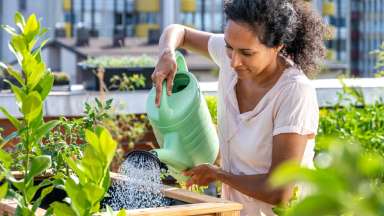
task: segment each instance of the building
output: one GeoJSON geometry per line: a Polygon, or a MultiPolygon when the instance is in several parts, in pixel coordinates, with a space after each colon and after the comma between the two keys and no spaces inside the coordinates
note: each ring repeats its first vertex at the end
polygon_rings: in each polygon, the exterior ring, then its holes
{"type": "Polygon", "coordinates": [[[326,42],[328,50],[327,55],[327,59],[331,62],[341,63],[347,65],[347,73],[352,76],[370,77],[375,74],[376,57],[369,52],[379,48],[380,44],[384,42],[384,0],[314,0],[313,3],[323,16],[325,21],[333,30],[334,36],[326,42]]]}
{"type": "Polygon", "coordinates": [[[118,31],[124,31],[126,36],[130,36],[147,37],[149,29],[160,29],[168,24],[175,23],[180,23],[192,26],[199,29],[217,32],[222,32],[223,28],[223,12],[222,14],[223,1],[219,0],[108,0],[104,1],[90,0],[63,0],[65,21],[72,29],[72,33],[75,25],[80,22],[91,29],[97,31],[100,36],[111,37],[118,31]]]}
{"type": "MultiPolygon", "coordinates": [[[[48,37],[53,37],[53,30],[57,22],[61,22],[63,17],[61,4],[57,4],[57,1],[47,0],[35,0],[31,1],[25,0],[0,0],[0,23],[5,24],[14,25],[14,15],[16,11],[20,11],[25,16],[31,15],[29,14],[34,13],[39,17],[42,17],[42,24],[49,29],[48,37]]],[[[6,62],[10,62],[15,59],[8,48],[9,34],[1,29],[0,34],[0,60],[6,62]]]]}

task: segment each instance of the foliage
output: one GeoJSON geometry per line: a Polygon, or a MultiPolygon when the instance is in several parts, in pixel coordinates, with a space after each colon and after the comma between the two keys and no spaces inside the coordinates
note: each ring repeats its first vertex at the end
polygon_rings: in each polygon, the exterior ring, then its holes
{"type": "Polygon", "coordinates": [[[59,83],[69,83],[70,78],[68,74],[64,72],[53,72],[54,80],[54,84],[59,83]]]}
{"type": "Polygon", "coordinates": [[[334,108],[322,108],[320,111],[320,117],[318,134],[316,138],[316,149],[319,151],[327,149],[328,141],[329,136],[337,137],[343,139],[352,137],[361,143],[365,150],[377,152],[380,154],[384,155],[384,103],[380,101],[373,104],[366,104],[361,92],[357,89],[347,87],[344,85],[343,92],[339,96],[339,102],[334,108]],[[349,102],[341,106],[341,101],[349,101],[349,102]],[[347,99],[352,97],[353,100],[347,99]]]}
{"type": "Polygon", "coordinates": [[[217,125],[217,97],[213,96],[205,96],[205,99],[211,116],[213,123],[217,125]]]}
{"type": "MultiPolygon", "coordinates": [[[[52,183],[47,180],[42,182],[38,185],[34,185],[34,177],[43,173],[51,167],[51,158],[41,154],[41,141],[44,135],[57,125],[57,121],[44,122],[43,117],[43,102],[48,95],[53,85],[53,77],[50,71],[47,70],[46,66],[41,57],[41,50],[47,41],[43,41],[39,46],[35,47],[37,43],[45,34],[48,30],[40,26],[40,22],[33,13],[26,21],[21,14],[17,12],[14,17],[14,20],[19,29],[19,31],[10,26],[2,26],[11,36],[9,47],[11,51],[15,56],[23,72],[18,71],[11,66],[1,63],[0,65],[9,75],[17,80],[19,86],[13,84],[8,82],[15,97],[17,105],[23,118],[18,119],[11,115],[7,110],[2,107],[0,109],[16,129],[17,131],[6,137],[1,145],[17,137],[19,138],[23,153],[25,155],[22,159],[24,178],[20,180],[15,180],[9,171],[10,164],[3,160],[1,166],[2,175],[18,190],[8,189],[12,196],[17,199],[18,205],[16,212],[17,215],[33,215],[43,198],[53,188],[52,183]],[[44,187],[40,197],[32,203],[32,200],[38,189],[44,187]]],[[[3,159],[10,156],[3,152],[3,159]]]]}
{"type": "Polygon", "coordinates": [[[145,77],[141,74],[134,74],[131,76],[127,76],[126,72],[121,75],[123,76],[114,75],[110,80],[111,84],[109,88],[112,89],[117,89],[120,91],[126,91],[133,90],[138,87],[144,87],[145,85],[145,77]]]}
{"type": "Polygon", "coordinates": [[[70,203],[53,202],[52,206],[55,216],[88,216],[99,211],[100,207],[100,202],[104,197],[107,192],[110,185],[110,179],[109,166],[112,161],[116,150],[117,144],[112,138],[111,134],[105,128],[97,127],[94,132],[86,130],[85,135],[88,145],[85,147],[84,156],[81,160],[73,160],[68,157],[64,157],[65,161],[71,168],[74,171],[75,175],[65,176],[65,178],[63,186],[70,199],[70,203]]]}
{"type": "Polygon", "coordinates": [[[384,160],[383,156],[374,152],[365,152],[361,145],[351,140],[336,140],[328,139],[330,145],[328,151],[319,153],[316,158],[317,169],[311,169],[300,167],[298,163],[288,162],[277,168],[270,179],[272,184],[277,187],[293,183],[305,183],[311,186],[312,193],[304,198],[298,200],[289,208],[278,214],[287,216],[292,215],[298,216],[303,215],[358,215],[373,216],[383,212],[384,206],[384,186],[383,182],[384,172],[384,160]]]}
{"type": "Polygon", "coordinates": [[[375,68],[377,71],[378,72],[374,75],[377,77],[383,77],[384,75],[384,41],[381,46],[376,50],[370,53],[374,55],[377,57],[377,61],[375,67],[375,68]]]}
{"type": "Polygon", "coordinates": [[[71,158],[74,160],[78,160],[82,158],[82,154],[84,147],[84,143],[86,143],[85,135],[85,131],[93,129],[105,119],[109,117],[108,111],[111,109],[112,99],[108,100],[104,103],[95,98],[95,106],[85,102],[84,117],[77,119],[78,118],[68,119],[62,116],[59,120],[59,123],[56,128],[49,133],[45,140],[45,144],[42,148],[42,151],[52,157],[52,171],[55,173],[63,172],[67,175],[69,175],[71,170],[65,162],[64,157],[71,158]]]}
{"type": "Polygon", "coordinates": [[[111,68],[142,67],[154,67],[156,62],[155,59],[146,55],[136,57],[130,56],[115,57],[117,56],[105,56],[94,58],[90,58],[85,61],[81,62],[80,64],[88,66],[97,68],[100,67],[107,68],[111,68]]]}

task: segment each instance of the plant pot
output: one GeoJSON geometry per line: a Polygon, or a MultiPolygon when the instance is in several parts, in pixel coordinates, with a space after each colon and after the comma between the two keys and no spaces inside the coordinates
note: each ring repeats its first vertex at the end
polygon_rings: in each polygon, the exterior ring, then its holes
{"type": "MultiPolygon", "coordinates": [[[[144,87],[136,87],[135,90],[144,90],[151,89],[152,85],[151,76],[154,70],[154,67],[150,67],[120,68],[113,68],[109,67],[104,69],[104,82],[108,90],[118,90],[115,88],[111,87],[111,83],[110,81],[112,77],[116,75],[122,77],[125,73],[128,77],[135,74],[143,75],[145,79],[145,83],[144,87]]],[[[99,91],[100,84],[98,79],[96,75],[97,71],[97,68],[82,64],[79,64],[80,70],[79,79],[80,83],[83,83],[86,90],[99,91]]]]}

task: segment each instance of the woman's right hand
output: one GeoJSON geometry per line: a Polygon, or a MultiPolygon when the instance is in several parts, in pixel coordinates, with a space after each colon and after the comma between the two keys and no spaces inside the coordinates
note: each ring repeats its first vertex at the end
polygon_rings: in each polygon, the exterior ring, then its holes
{"type": "Polygon", "coordinates": [[[176,73],[177,67],[176,59],[175,55],[175,51],[170,49],[165,49],[161,54],[159,58],[156,66],[154,72],[153,72],[151,77],[156,89],[156,94],[155,103],[158,107],[160,106],[160,102],[162,91],[162,84],[164,80],[166,80],[167,94],[169,97],[172,93],[173,81],[176,73]]]}

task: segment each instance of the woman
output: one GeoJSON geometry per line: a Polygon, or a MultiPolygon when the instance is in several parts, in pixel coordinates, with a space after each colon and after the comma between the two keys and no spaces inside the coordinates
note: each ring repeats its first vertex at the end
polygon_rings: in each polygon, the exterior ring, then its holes
{"type": "Polygon", "coordinates": [[[200,165],[184,173],[191,177],[187,184],[206,185],[215,180],[223,182],[222,193],[223,198],[242,203],[244,207],[241,215],[273,215],[272,209],[276,204],[288,201],[292,193],[292,187],[273,189],[269,186],[267,180],[272,171],[280,164],[288,160],[295,160],[306,166],[312,166],[314,139],[318,124],[318,108],[315,91],[306,75],[315,72],[324,52],[323,41],[324,27],[319,16],[305,2],[288,0],[233,0],[224,2],[224,10],[227,17],[227,22],[224,34],[215,34],[199,31],[179,25],[171,25],[164,30],[159,43],[160,57],[152,77],[156,90],[156,104],[160,106],[161,84],[166,79],[168,96],[171,94],[172,82],[175,75],[176,64],[174,50],[180,47],[197,52],[210,58],[220,67],[218,95],[218,131],[220,144],[221,168],[210,165],[200,165]]]}

